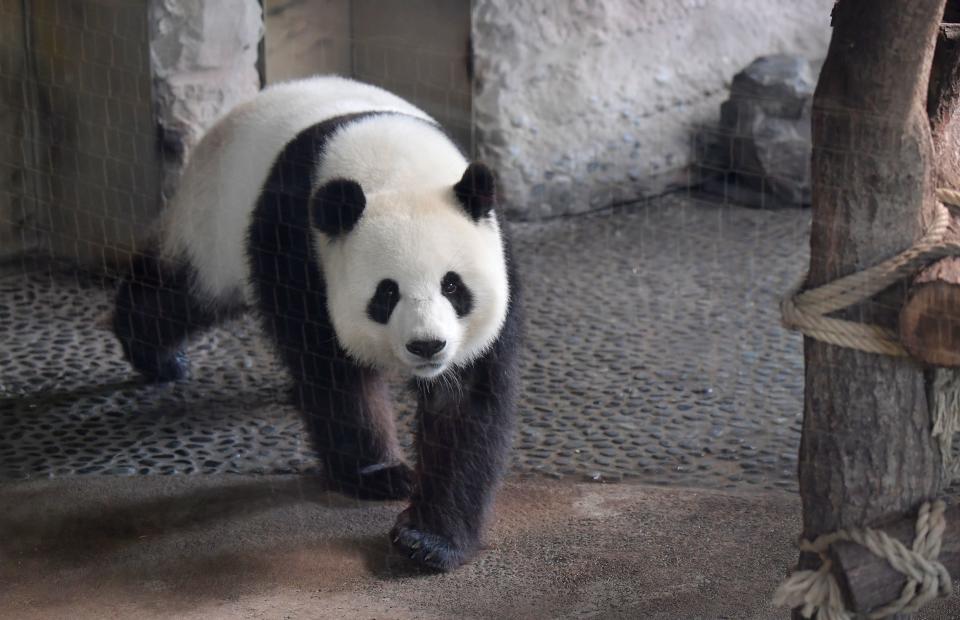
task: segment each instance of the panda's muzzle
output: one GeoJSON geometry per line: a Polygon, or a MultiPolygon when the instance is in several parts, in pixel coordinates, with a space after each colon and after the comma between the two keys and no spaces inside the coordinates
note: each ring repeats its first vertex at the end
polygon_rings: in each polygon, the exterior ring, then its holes
{"type": "Polygon", "coordinates": [[[412,354],[425,360],[429,360],[444,349],[447,342],[439,340],[415,340],[407,343],[406,348],[412,354]]]}

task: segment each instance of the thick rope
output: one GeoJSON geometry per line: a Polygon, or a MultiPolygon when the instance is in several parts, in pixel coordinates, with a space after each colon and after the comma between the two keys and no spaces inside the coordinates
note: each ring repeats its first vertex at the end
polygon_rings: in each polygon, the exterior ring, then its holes
{"type": "MultiPolygon", "coordinates": [[[[814,289],[802,290],[806,277],[780,302],[783,326],[827,343],[867,352],[895,356],[908,356],[894,331],[883,327],[828,317],[826,315],[868,299],[935,260],[949,256],[960,255],[960,243],[948,242],[944,238],[951,220],[950,210],[942,205],[938,205],[935,220],[924,236],[911,248],[873,267],[845,276],[814,289]]],[[[960,193],[952,190],[938,189],[938,198],[945,203],[960,206],[960,193]]]]}
{"type": "Polygon", "coordinates": [[[885,618],[898,613],[912,613],[939,596],[948,596],[953,592],[950,574],[938,560],[946,522],[944,517],[945,505],[941,500],[921,505],[916,524],[914,541],[910,549],[881,531],[868,528],[860,529],[844,529],[820,536],[814,541],[802,540],[799,546],[802,551],[816,553],[820,556],[821,566],[816,570],[795,571],[778,588],[774,595],[775,605],[801,609],[802,616],[810,618],[817,614],[818,620],[849,620],[853,618],[847,610],[838,584],[831,570],[832,564],[827,554],[830,545],[839,541],[855,542],[866,548],[876,556],[887,561],[890,566],[907,577],[907,581],[898,598],[887,605],[870,611],[866,617],[873,619],[885,618]]]}
{"type": "MultiPolygon", "coordinates": [[[[827,552],[831,544],[840,541],[856,542],[888,563],[908,579],[898,599],[869,613],[868,618],[883,618],[899,613],[912,613],[936,597],[952,594],[950,575],[938,560],[945,523],[943,501],[923,504],[918,515],[915,538],[911,549],[880,531],[871,529],[844,529],[799,543],[801,550],[819,554],[822,563],[817,570],[796,571],[781,584],[773,598],[777,605],[800,609],[807,619],[817,614],[819,620],[848,620],[852,617],[847,610],[827,552]]],[[[803,290],[806,276],[780,304],[784,326],[826,343],[871,353],[900,357],[908,355],[895,332],[885,327],[832,318],[827,315],[866,300],[939,258],[960,255],[960,244],[945,239],[951,220],[951,209],[960,208],[960,191],[937,189],[937,196],[940,201],[932,226],[913,247],[873,267],[843,277],[811,290],[803,290]]],[[[935,371],[930,402],[934,420],[932,434],[939,439],[944,466],[953,477],[960,471],[960,467],[951,464],[951,443],[954,433],[960,431],[960,371],[938,367],[935,371]]]]}
{"type": "Polygon", "coordinates": [[[934,372],[929,401],[933,416],[932,436],[938,439],[944,468],[947,476],[947,480],[955,480],[960,474],[960,460],[953,457],[952,442],[955,434],[960,431],[960,370],[952,368],[935,368],[934,372]]]}
{"type": "MultiPolygon", "coordinates": [[[[930,228],[914,246],[875,266],[843,277],[816,288],[803,291],[806,275],[781,302],[782,323],[785,327],[826,343],[871,353],[899,357],[908,356],[895,331],[884,327],[829,317],[827,315],[867,299],[940,258],[960,255],[960,243],[947,241],[945,236],[951,221],[951,210],[960,210],[960,191],[941,188],[936,191],[939,202],[935,218],[930,228]]],[[[952,478],[960,474],[960,463],[953,463],[952,440],[955,432],[960,431],[960,370],[937,368],[934,372],[933,390],[930,401],[934,425],[932,434],[939,439],[945,471],[952,478]]]]}

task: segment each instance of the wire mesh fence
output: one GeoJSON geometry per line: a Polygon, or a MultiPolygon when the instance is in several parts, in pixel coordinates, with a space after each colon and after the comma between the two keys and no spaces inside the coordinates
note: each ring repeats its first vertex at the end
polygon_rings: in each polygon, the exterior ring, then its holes
{"type": "MultiPolygon", "coordinates": [[[[635,478],[665,483],[695,483],[707,475],[723,485],[791,486],[800,398],[797,339],[778,331],[774,300],[802,270],[806,214],[801,211],[750,211],[685,192],[584,218],[515,225],[517,261],[525,282],[529,321],[514,469],[603,480],[635,478]]],[[[21,255],[11,251],[4,280],[7,293],[5,403],[5,470],[10,478],[110,471],[128,473],[312,471],[316,462],[285,399],[286,376],[260,337],[253,317],[239,318],[189,343],[194,377],[171,385],[139,385],[108,328],[115,283],[97,277],[27,265],[21,255]]],[[[7,2],[8,24],[32,20],[17,48],[7,47],[7,59],[21,58],[7,74],[10,116],[20,116],[7,135],[19,147],[5,151],[11,156],[10,213],[5,228],[16,231],[13,247],[41,247],[45,256],[81,255],[86,269],[120,275],[124,261],[110,260],[104,252],[129,256],[137,240],[145,250],[160,207],[156,131],[152,129],[145,17],[134,8],[90,6],[73,14],[40,11],[16,16],[17,3],[7,2]],[[51,54],[30,47],[26,35],[57,40],[51,54]],[[60,125],[69,136],[56,140],[45,135],[60,125]],[[62,36],[29,33],[62,30],[62,36]]],[[[391,77],[420,100],[444,101],[443,81],[460,58],[412,54],[411,67],[390,71],[387,62],[402,62],[400,44],[362,41],[355,53],[375,81],[391,77]],[[437,68],[429,80],[422,75],[424,65],[437,68]]],[[[400,391],[400,420],[412,419],[412,406],[400,391]]],[[[722,130],[691,125],[692,141],[722,130]]],[[[467,105],[443,105],[440,116],[463,115],[467,105]]],[[[701,170],[727,175],[704,156],[701,170]]],[[[719,177],[721,186],[737,187],[743,181],[719,177]]],[[[451,120],[458,136],[470,136],[451,120]]]]}

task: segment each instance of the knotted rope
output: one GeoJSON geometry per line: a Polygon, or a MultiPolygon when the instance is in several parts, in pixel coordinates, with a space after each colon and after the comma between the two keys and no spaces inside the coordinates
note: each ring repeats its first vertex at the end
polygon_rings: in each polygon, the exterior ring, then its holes
{"type": "Polygon", "coordinates": [[[940,552],[943,532],[945,528],[945,502],[924,503],[920,509],[915,529],[915,538],[910,548],[881,531],[868,528],[858,529],[842,529],[833,533],[822,535],[813,541],[802,540],[799,546],[802,551],[818,553],[822,565],[816,570],[804,570],[793,572],[778,588],[774,596],[774,603],[779,606],[799,607],[803,616],[810,619],[816,613],[818,620],[848,620],[852,617],[846,609],[838,584],[831,571],[832,563],[827,554],[829,546],[839,541],[855,542],[889,563],[891,567],[907,577],[907,582],[896,600],[867,614],[870,619],[884,618],[897,613],[913,613],[938,596],[947,596],[953,591],[949,572],[937,559],[940,552]]]}
{"type": "MultiPolygon", "coordinates": [[[[896,600],[869,613],[869,618],[883,618],[900,612],[911,613],[939,595],[948,596],[952,591],[950,575],[938,560],[945,523],[943,501],[923,504],[919,512],[913,545],[910,549],[881,531],[870,529],[844,529],[820,536],[814,541],[802,540],[799,549],[820,555],[821,565],[817,570],[796,571],[781,584],[774,596],[775,604],[800,607],[803,615],[808,618],[817,612],[819,620],[847,620],[851,617],[846,609],[839,586],[831,571],[832,563],[827,554],[830,545],[839,541],[854,541],[887,561],[894,569],[907,576],[907,583],[896,600]]],[[[834,318],[827,315],[866,300],[939,258],[960,255],[960,244],[945,239],[951,220],[951,209],[960,209],[960,191],[937,189],[938,204],[933,224],[913,247],[871,268],[845,276],[819,287],[803,291],[806,276],[780,304],[783,326],[826,343],[867,352],[899,357],[908,355],[895,331],[884,327],[834,318]]],[[[944,465],[949,474],[957,474],[957,466],[951,466],[951,443],[954,432],[960,431],[960,371],[939,368],[934,371],[931,404],[934,421],[932,435],[939,438],[944,465]]]]}
{"type": "MultiPolygon", "coordinates": [[[[869,298],[935,260],[949,256],[960,255],[960,243],[948,242],[944,238],[951,220],[950,210],[938,203],[935,219],[930,228],[914,246],[901,253],[870,268],[845,276],[814,289],[802,291],[806,277],[793,289],[781,303],[782,322],[784,326],[826,343],[867,352],[895,356],[908,356],[894,331],[880,326],[860,323],[826,316],[869,298]]],[[[960,192],[946,189],[937,189],[939,201],[960,208],[960,192]]]]}
{"type": "MultiPolygon", "coordinates": [[[[898,357],[908,355],[894,330],[875,325],[855,322],[826,316],[869,298],[937,259],[960,255],[960,243],[945,240],[945,236],[951,221],[951,209],[960,210],[960,191],[939,188],[936,195],[942,204],[938,204],[934,221],[926,233],[913,247],[868,269],[845,276],[816,288],[804,291],[805,276],[781,302],[781,318],[784,326],[826,343],[867,352],[898,357]]],[[[960,465],[952,462],[952,439],[955,432],[960,431],[960,370],[938,368],[934,370],[933,390],[931,405],[934,422],[932,434],[939,439],[944,467],[951,479],[960,473],[960,465]]]]}

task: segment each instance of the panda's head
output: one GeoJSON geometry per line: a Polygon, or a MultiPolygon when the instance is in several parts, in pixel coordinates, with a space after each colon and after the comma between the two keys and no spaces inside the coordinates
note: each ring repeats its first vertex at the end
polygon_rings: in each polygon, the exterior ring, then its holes
{"type": "Polygon", "coordinates": [[[419,379],[434,379],[453,367],[465,365],[483,353],[497,337],[507,312],[508,286],[502,240],[494,209],[495,193],[493,174],[483,164],[470,164],[458,182],[447,186],[405,191],[383,191],[366,194],[356,181],[341,179],[328,180],[315,191],[311,204],[311,217],[325,281],[330,315],[340,345],[358,362],[382,369],[395,369],[419,379]]]}

